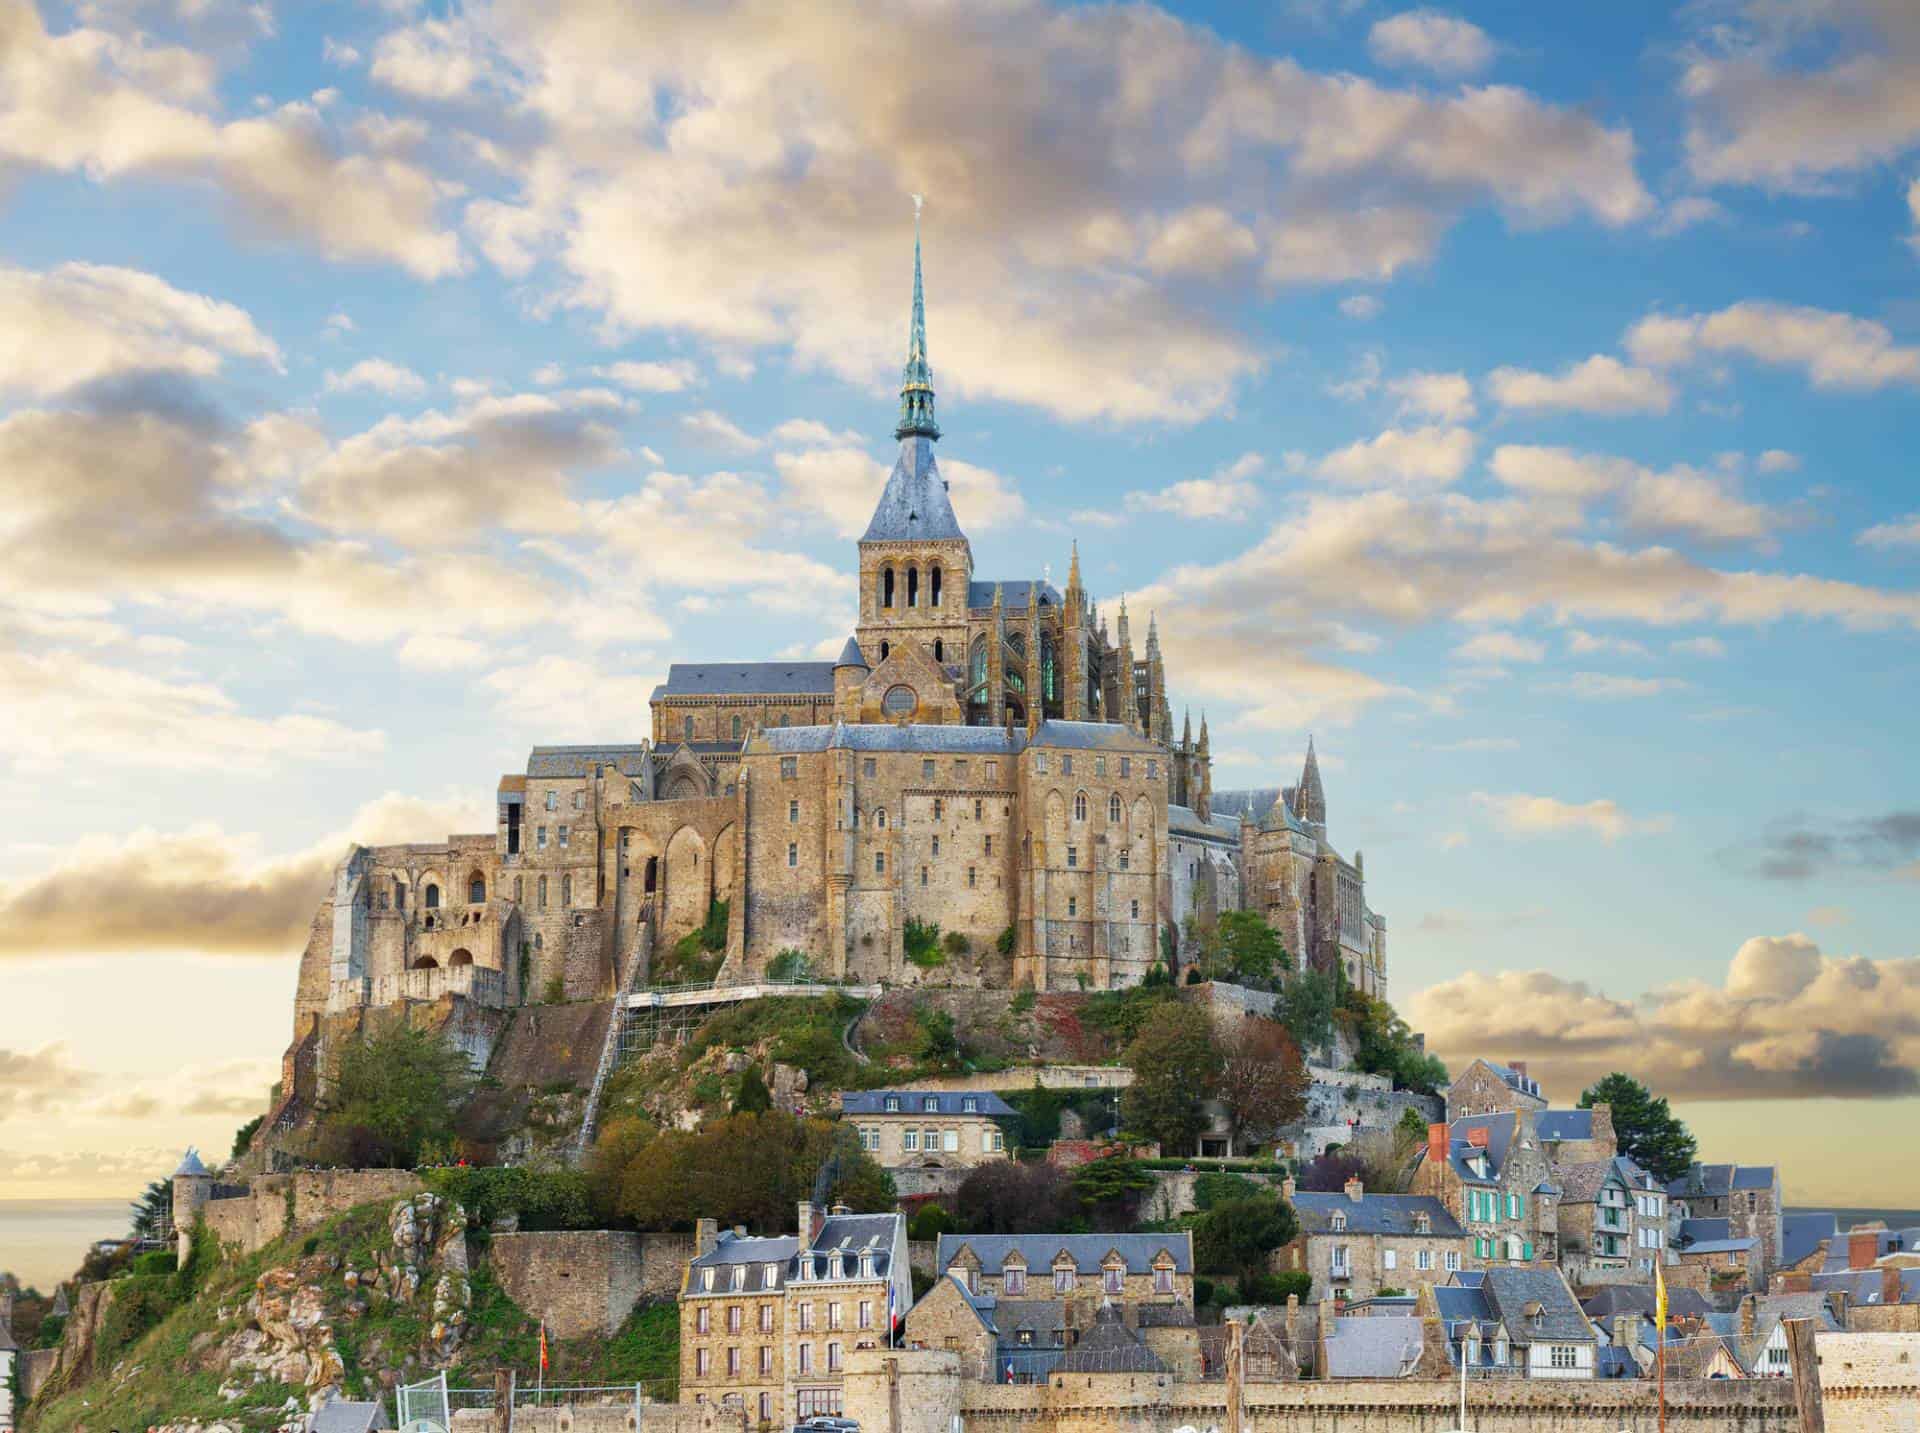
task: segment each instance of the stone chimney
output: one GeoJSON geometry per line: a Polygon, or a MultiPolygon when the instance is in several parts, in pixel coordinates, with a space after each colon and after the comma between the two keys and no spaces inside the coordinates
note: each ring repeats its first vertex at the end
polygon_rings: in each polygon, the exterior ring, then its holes
{"type": "Polygon", "coordinates": [[[1632,1325],[1638,1321],[1630,1314],[1616,1314],[1612,1322],[1612,1343],[1615,1348],[1628,1349],[1633,1348],[1632,1325]]]}
{"type": "Polygon", "coordinates": [[[1884,1306],[1902,1303],[1902,1283],[1901,1270],[1897,1267],[1890,1265],[1881,1268],[1882,1284],[1880,1301],[1884,1306]]]}
{"type": "Polygon", "coordinates": [[[849,1215],[852,1212],[849,1206],[841,1202],[835,1202],[830,1208],[830,1214],[836,1217],[849,1215]]]}
{"type": "Polygon", "coordinates": [[[1345,1196],[1352,1202],[1357,1203],[1362,1201],[1364,1194],[1364,1188],[1362,1180],[1356,1174],[1347,1180],[1344,1187],[1345,1196]]]}
{"type": "Polygon", "coordinates": [[[1877,1232],[1872,1229],[1856,1229],[1848,1234],[1848,1268],[1855,1270],[1871,1268],[1877,1262],[1878,1244],[1877,1232]]]}
{"type": "Polygon", "coordinates": [[[826,1215],[809,1201],[799,1201],[797,1207],[796,1230],[801,1252],[810,1249],[821,1230],[826,1215]]]}
{"type": "Polygon", "coordinates": [[[1591,1107],[1591,1139],[1594,1144],[1604,1148],[1610,1157],[1618,1154],[1618,1141],[1612,1118],[1610,1104],[1602,1102],[1591,1107]]]}
{"type": "Polygon", "coordinates": [[[1281,1195],[1284,1200],[1291,1203],[1296,1195],[1296,1181],[1293,1175],[1289,1174],[1283,1178],[1281,1185],[1281,1195]]]}
{"type": "Polygon", "coordinates": [[[1444,1163],[1448,1157],[1449,1145],[1449,1126],[1445,1123],[1434,1123],[1428,1125],[1427,1154],[1428,1160],[1436,1164],[1444,1163]]]}
{"type": "Polygon", "coordinates": [[[1740,1337],[1745,1340],[1754,1337],[1757,1295],[1747,1294],[1742,1297],[1738,1310],[1738,1324],[1740,1337]]]}
{"type": "Polygon", "coordinates": [[[712,1218],[700,1218],[696,1220],[695,1239],[695,1257],[701,1257],[713,1251],[718,1241],[718,1227],[717,1220],[712,1218]]]}
{"type": "Polygon", "coordinates": [[[1835,1321],[1843,1331],[1848,1327],[1848,1315],[1851,1298],[1850,1292],[1843,1289],[1829,1290],[1828,1301],[1835,1321]]]}
{"type": "Polygon", "coordinates": [[[1527,1077],[1528,1071],[1527,1062],[1520,1060],[1508,1060],[1508,1067],[1523,1079],[1527,1077]]]}
{"type": "Polygon", "coordinates": [[[1483,1150],[1489,1148],[1489,1130],[1484,1125],[1468,1129],[1466,1137],[1469,1147],[1483,1150]]]}

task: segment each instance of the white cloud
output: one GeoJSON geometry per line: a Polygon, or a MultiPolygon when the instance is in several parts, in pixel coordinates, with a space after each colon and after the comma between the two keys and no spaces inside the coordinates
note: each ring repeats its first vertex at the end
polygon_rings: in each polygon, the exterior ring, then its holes
{"type": "Polygon", "coordinates": [[[1416,372],[1387,383],[1387,390],[1401,398],[1400,414],[1432,419],[1444,424],[1457,425],[1474,417],[1476,412],[1471,385],[1463,373],[1416,372]]]}
{"type": "Polygon", "coordinates": [[[364,389],[394,397],[415,396],[425,391],[425,381],[409,368],[381,358],[371,358],[362,360],[343,372],[329,371],[325,377],[325,388],[331,392],[343,392],[364,389]]]}
{"type": "Polygon", "coordinates": [[[1547,650],[1545,644],[1535,639],[1521,637],[1511,632],[1495,631],[1480,634],[1455,647],[1453,655],[1460,660],[1489,665],[1511,662],[1537,663],[1545,659],[1547,650]]]}
{"type": "Polygon", "coordinates": [[[1869,547],[1889,548],[1903,546],[1920,546],[1920,511],[1890,521],[1877,524],[1861,532],[1855,541],[1869,547]]]}
{"type": "Polygon", "coordinates": [[[1326,391],[1332,396],[1348,402],[1357,402],[1369,397],[1379,386],[1384,364],[1378,352],[1366,351],[1359,356],[1349,377],[1329,384],[1326,391]]]}
{"type": "Polygon", "coordinates": [[[1338,306],[1340,312],[1347,317],[1360,321],[1370,321],[1380,316],[1384,309],[1384,302],[1373,294],[1354,294],[1342,299],[1338,306]]]}
{"type": "Polygon", "coordinates": [[[1258,453],[1248,453],[1205,478],[1180,481],[1154,492],[1137,491],[1126,494],[1125,507],[1132,512],[1162,512],[1189,519],[1219,519],[1243,515],[1257,504],[1260,495],[1253,480],[1265,467],[1264,459],[1258,453]]]}
{"type": "Polygon", "coordinates": [[[1677,640],[1670,644],[1670,650],[1679,655],[1716,659],[1726,657],[1727,647],[1720,639],[1709,636],[1700,636],[1692,638],[1677,640]]]}
{"type": "Polygon", "coordinates": [[[1566,643],[1569,652],[1575,655],[1615,655],[1644,657],[1650,654],[1644,644],[1635,640],[1602,634],[1596,634],[1578,629],[1570,629],[1566,634],[1566,643]]]}
{"type": "Polygon", "coordinates": [[[857,447],[864,441],[861,434],[848,430],[832,430],[827,425],[816,420],[795,418],[784,421],[774,428],[771,436],[775,442],[804,447],[817,446],[857,447]]]}
{"type": "Polygon", "coordinates": [[[1488,35],[1475,24],[1430,8],[1406,11],[1376,22],[1368,33],[1369,54],[1380,64],[1403,68],[1423,68],[1445,77],[1460,77],[1476,74],[1491,66],[1496,48],[1488,35]]]}
{"type": "Polygon", "coordinates": [[[1801,467],[1801,461],[1798,456],[1788,451],[1779,449],[1770,449],[1762,452],[1757,459],[1757,469],[1763,474],[1775,474],[1796,471],[1801,467]]]}
{"type": "Polygon", "coordinates": [[[1669,381],[1647,368],[1629,367],[1606,355],[1595,355],[1554,375],[1512,367],[1497,368],[1488,377],[1488,388],[1495,400],[1508,409],[1582,412],[1608,415],[1668,412],[1675,394],[1669,381]]]}
{"type": "Polygon", "coordinates": [[[240,307],[179,289],[150,274],[126,268],[71,262],[43,271],[0,265],[0,388],[42,397],[90,382],[143,371],[165,370],[205,376],[219,371],[228,357],[247,358],[281,368],[281,352],[240,307]]]}
{"type": "Polygon", "coordinates": [[[1540,497],[1585,500],[1616,491],[1629,481],[1637,468],[1625,459],[1579,453],[1565,448],[1524,445],[1503,445],[1494,451],[1488,466],[1496,478],[1510,488],[1540,497]]]}
{"type": "Polygon", "coordinates": [[[698,369],[689,360],[668,360],[664,361],[624,361],[594,369],[595,374],[632,391],[656,393],[681,392],[697,384],[699,380],[698,369]]]}
{"type": "Polygon", "coordinates": [[[1670,816],[1634,818],[1611,799],[1597,799],[1583,803],[1571,803],[1547,796],[1518,793],[1496,794],[1473,792],[1472,802],[1490,813],[1503,830],[1515,836],[1552,836],[1570,833],[1594,834],[1610,844],[1627,835],[1661,833],[1671,828],[1670,816]]]}
{"type": "Polygon", "coordinates": [[[488,70],[487,60],[479,51],[481,40],[474,28],[458,17],[444,20],[428,18],[382,36],[374,48],[369,72],[374,80],[387,87],[419,99],[446,101],[461,98],[473,90],[488,70]]]}
{"type": "Polygon", "coordinates": [[[1662,472],[1637,472],[1626,494],[1623,510],[1628,526],[1641,532],[1685,534],[1706,542],[1735,542],[1765,540],[1783,521],[1776,509],[1741,498],[1731,475],[1702,473],[1682,466],[1662,472]]]}
{"type": "Polygon", "coordinates": [[[1745,301],[1706,315],[1653,315],[1639,321],[1626,333],[1626,345],[1638,362],[1661,367],[1686,363],[1707,354],[1737,354],[1765,363],[1802,368],[1815,388],[1869,392],[1897,382],[1920,387],[1920,348],[1897,345],[1885,325],[1839,312],[1759,301],[1745,301]]]}
{"type": "Polygon", "coordinates": [[[1597,700],[1617,700],[1643,698],[1685,688],[1688,684],[1678,679],[1661,677],[1636,677],[1594,672],[1577,672],[1563,682],[1554,684],[1554,688],[1584,699],[1597,700]]]}
{"type": "Polygon", "coordinates": [[[1475,447],[1474,435],[1466,429],[1428,425],[1417,429],[1389,429],[1372,439],[1359,441],[1323,456],[1315,470],[1322,479],[1353,486],[1444,485],[1455,481],[1465,471],[1475,447]]]}
{"type": "Polygon", "coordinates": [[[630,739],[635,713],[646,712],[653,688],[664,679],[664,671],[609,670],[603,663],[549,653],[523,663],[497,669],[481,679],[480,685],[495,694],[497,715],[517,725],[538,730],[540,741],[579,742],[630,739]]]}
{"type": "Polygon", "coordinates": [[[760,450],[763,441],[747,433],[726,416],[712,409],[706,409],[683,415],[679,420],[680,432],[690,441],[700,446],[735,455],[742,455],[760,450]]]}
{"type": "Polygon", "coordinates": [[[1666,204],[1654,226],[1654,232],[1664,235],[1679,233],[1706,223],[1728,222],[1732,218],[1723,205],[1708,196],[1690,195],[1673,200],[1666,204]]]}

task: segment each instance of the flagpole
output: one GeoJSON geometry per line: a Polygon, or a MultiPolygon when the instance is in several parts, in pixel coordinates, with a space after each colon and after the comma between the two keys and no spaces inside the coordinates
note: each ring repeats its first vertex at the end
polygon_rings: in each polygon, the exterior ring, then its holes
{"type": "Polygon", "coordinates": [[[1666,1433],[1667,1423],[1664,1384],[1664,1355],[1665,1337],[1668,1313],[1668,1301],[1661,1265],[1656,1261],[1655,1268],[1656,1277],[1657,1369],[1658,1433],[1666,1433]]]}

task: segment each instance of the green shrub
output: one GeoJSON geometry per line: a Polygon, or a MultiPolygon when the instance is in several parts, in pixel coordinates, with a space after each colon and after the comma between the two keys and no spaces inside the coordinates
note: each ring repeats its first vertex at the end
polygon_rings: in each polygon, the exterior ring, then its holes
{"type": "Polygon", "coordinates": [[[722,952],[726,945],[731,901],[716,899],[711,902],[707,916],[699,932],[700,945],[709,952],[722,952]]]}
{"type": "Polygon", "coordinates": [[[543,1001],[547,1004],[556,1004],[565,1003],[566,998],[564,977],[557,972],[548,979],[543,994],[543,1001]]]}
{"type": "Polygon", "coordinates": [[[34,1348],[45,1349],[57,1347],[62,1339],[69,1315],[62,1315],[49,1314],[42,1319],[34,1341],[34,1348]]]}
{"type": "Polygon", "coordinates": [[[961,931],[951,931],[944,936],[943,943],[946,953],[954,959],[962,958],[969,954],[971,947],[968,937],[961,931]]]}
{"type": "Polygon", "coordinates": [[[586,1175],[579,1170],[562,1168],[549,1169],[526,1166],[468,1167],[433,1169],[423,1176],[429,1188],[461,1205],[473,1223],[482,1229],[505,1216],[518,1216],[521,1229],[534,1231],[592,1228],[595,1222],[586,1175]]]}
{"type": "Polygon", "coordinates": [[[1010,1008],[1012,1014],[1017,1016],[1027,1014],[1034,1009],[1036,1002],[1036,993],[1030,988],[1019,990],[1013,997],[1010,1008]]]}
{"type": "Polygon", "coordinates": [[[137,1255],[129,1267],[130,1276],[141,1277],[160,1276],[174,1273],[177,1268],[177,1256],[174,1250],[154,1250],[137,1255]]]}
{"type": "Polygon", "coordinates": [[[953,1216],[941,1204],[929,1203],[916,1212],[908,1226],[908,1236],[910,1240],[928,1242],[937,1240],[941,1235],[952,1231],[954,1224],[953,1216]]]}
{"type": "Polygon", "coordinates": [[[1195,1181],[1194,1198],[1196,1209],[1203,1212],[1212,1209],[1216,1203],[1231,1199],[1251,1197],[1261,1192],[1260,1186],[1243,1175],[1232,1173],[1210,1172],[1198,1175],[1195,1181]]]}
{"type": "Polygon", "coordinates": [[[1284,1305],[1291,1294],[1305,1302],[1313,1284],[1311,1275],[1303,1270],[1247,1276],[1243,1279],[1241,1292],[1242,1302],[1267,1305],[1284,1305]]]}
{"type": "Polygon", "coordinates": [[[924,923],[910,917],[904,926],[903,941],[906,958],[921,969],[933,969],[946,964],[946,956],[940,947],[940,928],[937,922],[924,923]]]}
{"type": "Polygon", "coordinates": [[[1195,1277],[1193,1282],[1195,1307],[1206,1307],[1213,1304],[1216,1292],[1216,1287],[1213,1281],[1203,1277],[1195,1277]]]}
{"type": "Polygon", "coordinates": [[[767,971],[767,979],[777,982],[803,982],[809,979],[811,971],[806,953],[791,947],[781,949],[769,964],[767,971]]]}
{"type": "Polygon", "coordinates": [[[998,936],[995,943],[997,952],[1003,957],[1009,957],[1013,954],[1017,941],[1016,930],[1014,926],[1010,924],[998,936]]]}

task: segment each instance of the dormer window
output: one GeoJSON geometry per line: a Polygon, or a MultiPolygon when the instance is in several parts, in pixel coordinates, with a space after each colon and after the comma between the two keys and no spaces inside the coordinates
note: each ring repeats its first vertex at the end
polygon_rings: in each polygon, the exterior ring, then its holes
{"type": "Polygon", "coordinates": [[[898,1112],[902,1106],[899,1097],[895,1095],[888,1095],[885,1099],[885,1110],[888,1112],[898,1112]]]}
{"type": "Polygon", "coordinates": [[[1431,1233],[1431,1220],[1430,1215],[1424,1212],[1417,1212],[1414,1216],[1414,1224],[1415,1232],[1422,1235],[1431,1233]]]}
{"type": "Polygon", "coordinates": [[[967,1113],[977,1113],[979,1108],[979,1103],[977,1097],[969,1096],[963,1099],[963,1111],[967,1113]]]}
{"type": "Polygon", "coordinates": [[[1023,1265],[1011,1263],[1003,1268],[1003,1283],[1005,1295],[1015,1297],[1025,1294],[1027,1269],[1023,1265]]]}
{"type": "Polygon", "coordinates": [[[1125,1265],[1116,1262],[1106,1265],[1103,1269],[1103,1291],[1108,1294],[1117,1295],[1124,1293],[1125,1265]]]}
{"type": "Polygon", "coordinates": [[[1331,1232],[1344,1232],[1347,1227],[1347,1221],[1345,1213],[1340,1211],[1335,1211],[1330,1215],[1329,1222],[1331,1232]]]}
{"type": "Polygon", "coordinates": [[[778,1265],[771,1263],[764,1266],[763,1277],[763,1287],[770,1289],[776,1287],[779,1281],[778,1276],[778,1265]]]}
{"type": "Polygon", "coordinates": [[[926,1096],[923,1101],[923,1112],[932,1113],[938,1113],[939,1109],[939,1102],[937,1096],[926,1096]]]}
{"type": "Polygon", "coordinates": [[[716,1271],[710,1267],[702,1271],[702,1287],[704,1292],[712,1292],[715,1287],[716,1271]]]}
{"type": "Polygon", "coordinates": [[[734,1266],[732,1273],[732,1288],[736,1291],[744,1290],[746,1275],[746,1266],[734,1266]]]}

